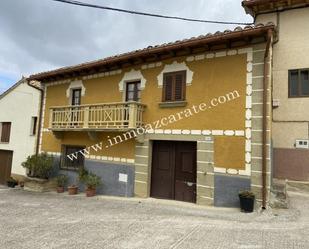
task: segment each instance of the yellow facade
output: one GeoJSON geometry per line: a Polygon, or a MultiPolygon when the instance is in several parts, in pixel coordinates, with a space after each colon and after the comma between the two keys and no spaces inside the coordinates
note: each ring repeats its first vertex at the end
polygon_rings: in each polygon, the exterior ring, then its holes
{"type": "MultiPolygon", "coordinates": [[[[144,123],[152,123],[164,117],[167,117],[181,111],[194,105],[198,105],[203,102],[208,103],[213,98],[217,98],[230,92],[237,91],[241,97],[234,100],[183,119],[160,129],[206,130],[234,130],[244,131],[245,127],[246,76],[247,70],[247,54],[234,55],[193,61],[186,61],[186,57],[181,57],[171,60],[162,61],[162,65],[154,68],[142,69],[139,65],[133,69],[140,70],[146,81],[145,87],[141,92],[141,103],[146,105],[146,107],[143,118],[144,123]],[[186,86],[186,99],[187,103],[186,107],[161,108],[159,105],[162,99],[162,87],[159,87],[157,77],[164,68],[165,64],[172,64],[175,60],[179,63],[185,62],[187,66],[193,73],[193,79],[190,85],[186,86]]],[[[86,132],[74,131],[69,132],[65,131],[62,139],[57,139],[52,132],[46,130],[49,124],[49,108],[53,106],[65,106],[70,105],[70,100],[67,96],[66,93],[70,83],[65,84],[47,85],[44,115],[44,120],[41,150],[49,152],[61,152],[61,144],[90,146],[96,143],[108,140],[107,136],[112,137],[122,133],[100,132],[97,133],[97,139],[91,140],[86,132]]],[[[124,93],[119,90],[119,83],[122,79],[125,73],[130,71],[133,68],[128,68],[120,74],[92,79],[83,80],[83,84],[85,88],[85,94],[81,99],[81,104],[92,104],[101,103],[122,102],[124,93]]],[[[242,135],[238,137],[220,136],[215,137],[215,165],[219,167],[224,167],[234,169],[243,169],[245,166],[245,139],[242,135]]],[[[92,153],[95,155],[125,158],[134,158],[135,152],[135,140],[133,139],[109,148],[105,148],[101,151],[92,153]]]]}

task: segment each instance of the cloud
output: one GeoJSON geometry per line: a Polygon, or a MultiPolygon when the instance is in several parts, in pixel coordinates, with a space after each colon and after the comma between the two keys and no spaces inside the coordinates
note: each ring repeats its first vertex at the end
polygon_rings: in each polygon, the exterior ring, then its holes
{"type": "MultiPolygon", "coordinates": [[[[74,6],[48,0],[29,0],[25,1],[13,0],[1,0],[0,5],[0,75],[17,80],[23,75],[54,69],[59,67],[77,64],[96,59],[149,46],[191,37],[234,27],[232,26],[214,25],[199,23],[193,23],[139,16],[74,6]]],[[[245,14],[239,1],[231,0],[196,0],[192,1],[182,0],[158,0],[154,1],[144,0],[122,0],[92,1],[88,2],[110,6],[160,14],[173,15],[195,18],[228,21],[251,22],[251,18],[245,14]]]]}

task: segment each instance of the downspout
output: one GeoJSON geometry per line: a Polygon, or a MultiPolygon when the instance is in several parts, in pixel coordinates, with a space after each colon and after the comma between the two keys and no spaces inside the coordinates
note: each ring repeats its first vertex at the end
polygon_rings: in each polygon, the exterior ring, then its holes
{"type": "Polygon", "coordinates": [[[43,109],[44,92],[44,90],[40,88],[30,84],[29,80],[27,80],[27,84],[32,87],[40,91],[40,108],[38,120],[39,121],[38,124],[37,141],[36,142],[35,154],[38,155],[39,153],[40,136],[41,132],[42,117],[43,109]]]}
{"type": "Polygon", "coordinates": [[[268,73],[269,75],[269,66],[268,64],[269,52],[272,40],[273,30],[269,29],[267,33],[267,41],[265,53],[264,58],[264,66],[263,87],[263,123],[262,144],[262,209],[266,209],[267,189],[267,173],[266,175],[267,169],[267,103],[268,91],[267,91],[269,84],[268,73]]]}

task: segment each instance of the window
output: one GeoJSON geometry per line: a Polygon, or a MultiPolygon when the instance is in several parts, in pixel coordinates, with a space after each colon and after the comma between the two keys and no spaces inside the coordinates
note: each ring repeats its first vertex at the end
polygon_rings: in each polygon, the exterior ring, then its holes
{"type": "Polygon", "coordinates": [[[180,101],[184,101],[185,99],[185,88],[186,84],[185,83],[186,75],[186,71],[178,71],[180,72],[166,73],[163,76],[163,95],[162,100],[163,102],[180,101]]]}
{"type": "Polygon", "coordinates": [[[81,103],[81,89],[73,89],[72,92],[72,105],[80,105],[81,103]]]}
{"type": "Polygon", "coordinates": [[[298,70],[289,70],[289,96],[290,98],[295,97],[309,97],[309,69],[300,69],[298,70]]]}
{"type": "Polygon", "coordinates": [[[86,147],[78,146],[63,145],[62,148],[62,158],[60,167],[61,169],[72,170],[77,170],[82,167],[84,167],[84,156],[78,152],[82,150],[86,147]],[[71,159],[68,157],[67,156],[67,155],[71,155],[71,159]]]}
{"type": "Polygon", "coordinates": [[[140,101],[140,94],[141,96],[140,85],[141,85],[140,81],[135,81],[137,82],[130,82],[126,83],[126,101],[136,101],[136,102],[140,101]]]}
{"type": "Polygon", "coordinates": [[[37,125],[37,117],[32,117],[31,122],[31,131],[30,135],[36,135],[37,125]]]}
{"type": "Polygon", "coordinates": [[[0,122],[1,138],[0,142],[7,143],[9,143],[10,139],[11,123],[12,122],[2,122],[1,124],[0,122]]]}

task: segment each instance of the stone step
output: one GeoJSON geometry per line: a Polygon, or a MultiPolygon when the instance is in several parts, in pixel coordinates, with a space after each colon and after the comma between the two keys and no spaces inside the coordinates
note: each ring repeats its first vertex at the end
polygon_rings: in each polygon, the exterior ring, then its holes
{"type": "Polygon", "coordinates": [[[300,192],[304,192],[309,193],[309,181],[295,181],[287,180],[287,190],[289,191],[300,192]]]}
{"type": "Polygon", "coordinates": [[[288,208],[288,200],[287,196],[286,181],[284,180],[277,179],[273,179],[273,180],[270,193],[270,206],[273,208],[277,208],[284,209],[288,208]]]}
{"type": "Polygon", "coordinates": [[[27,179],[24,184],[24,190],[28,191],[39,192],[46,192],[55,191],[57,186],[57,182],[56,178],[45,180],[34,178],[27,178],[27,179]]]}
{"type": "Polygon", "coordinates": [[[272,185],[271,188],[272,192],[273,192],[281,196],[283,197],[281,198],[285,198],[286,196],[286,182],[285,180],[273,179],[272,185]]]}

